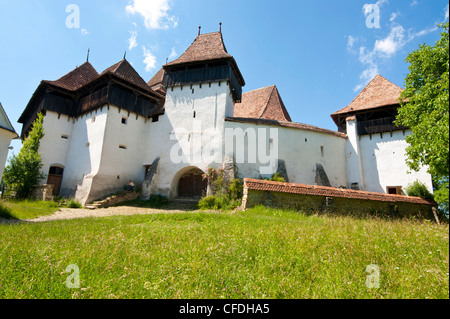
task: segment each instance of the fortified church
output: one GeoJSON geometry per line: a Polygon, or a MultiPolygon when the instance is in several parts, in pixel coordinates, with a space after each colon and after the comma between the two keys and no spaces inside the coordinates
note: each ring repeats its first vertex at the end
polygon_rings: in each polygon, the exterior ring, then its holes
{"type": "Polygon", "coordinates": [[[74,198],[84,205],[107,195],[122,190],[129,180],[142,187],[142,196],[147,198],[151,194],[161,194],[170,198],[202,196],[207,192],[207,186],[201,175],[210,167],[224,168],[228,177],[249,178],[269,177],[278,171],[288,182],[402,195],[409,183],[419,180],[432,190],[431,176],[424,170],[409,173],[405,162],[406,136],[412,132],[406,127],[396,127],[393,122],[400,106],[398,100],[402,89],[378,74],[349,105],[330,115],[338,127],[334,131],[292,121],[275,85],[244,93],[245,81],[236,61],[226,50],[221,31],[207,34],[200,34],[179,58],[165,65],[146,83],[125,58],[99,74],[88,61],[55,81],[42,81],[34,93],[19,120],[23,124],[21,139],[26,138],[38,113],[44,113],[44,134],[39,148],[47,176],[41,184],[53,184],[53,194],[74,198]]]}

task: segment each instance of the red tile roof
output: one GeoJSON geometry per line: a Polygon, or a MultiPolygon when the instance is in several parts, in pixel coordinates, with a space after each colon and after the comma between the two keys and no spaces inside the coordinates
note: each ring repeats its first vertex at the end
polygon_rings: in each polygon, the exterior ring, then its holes
{"type": "Polygon", "coordinates": [[[270,125],[289,128],[298,129],[317,132],[322,133],[333,135],[344,138],[347,138],[347,135],[344,133],[334,131],[321,128],[311,125],[300,123],[283,121],[271,120],[267,119],[247,118],[230,117],[225,119],[225,121],[232,122],[243,123],[247,123],[259,125],[270,125]]]}
{"type": "Polygon", "coordinates": [[[108,68],[102,72],[100,76],[102,76],[109,73],[114,75],[143,89],[152,91],[150,87],[147,84],[126,59],[124,59],[119,62],[108,68]]]}
{"type": "Polygon", "coordinates": [[[391,105],[399,104],[400,93],[404,90],[403,89],[389,81],[382,76],[378,74],[371,81],[358,95],[348,106],[332,114],[332,117],[337,115],[370,109],[391,105]]]}
{"type": "Polygon", "coordinates": [[[302,184],[287,183],[275,182],[262,180],[250,179],[246,178],[244,181],[244,186],[251,190],[269,191],[285,193],[309,195],[332,197],[365,200],[369,200],[395,203],[396,202],[400,202],[430,205],[435,205],[435,202],[426,200],[418,197],[412,197],[400,195],[395,195],[346,189],[302,184]]]}
{"type": "Polygon", "coordinates": [[[276,86],[273,85],[252,91],[243,94],[241,103],[235,103],[234,117],[245,118],[267,119],[281,121],[292,122],[288,112],[285,107],[278,90],[276,86]]]}
{"type": "Polygon", "coordinates": [[[232,56],[228,54],[223,41],[222,34],[219,32],[215,32],[213,33],[203,34],[198,36],[185,52],[177,59],[171,62],[166,64],[165,66],[169,66],[193,62],[207,61],[220,59],[227,58],[232,58],[232,56]]]}
{"type": "Polygon", "coordinates": [[[56,86],[70,91],[74,91],[80,88],[86,84],[94,80],[99,77],[98,73],[95,69],[89,62],[85,62],[85,63],[78,67],[73,70],[67,74],[55,81],[42,81],[42,82],[56,86]]]}

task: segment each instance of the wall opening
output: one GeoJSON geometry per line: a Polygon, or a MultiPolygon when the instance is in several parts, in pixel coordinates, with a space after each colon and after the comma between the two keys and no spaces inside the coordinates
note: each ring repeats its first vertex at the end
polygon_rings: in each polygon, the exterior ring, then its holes
{"type": "Polygon", "coordinates": [[[65,169],[59,166],[50,166],[47,180],[47,184],[52,184],[53,186],[53,193],[51,193],[55,196],[59,195],[63,176],[64,170],[65,169]]]}
{"type": "Polygon", "coordinates": [[[203,176],[204,172],[197,168],[192,168],[185,173],[181,176],[178,182],[178,197],[201,197],[206,195],[207,185],[207,181],[203,180],[203,176]]]}

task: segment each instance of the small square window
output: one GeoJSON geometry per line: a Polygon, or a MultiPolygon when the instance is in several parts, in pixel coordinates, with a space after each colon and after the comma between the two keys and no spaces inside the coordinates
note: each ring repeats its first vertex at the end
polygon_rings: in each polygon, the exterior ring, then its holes
{"type": "Polygon", "coordinates": [[[122,124],[126,125],[127,123],[127,118],[125,117],[123,117],[121,121],[122,124]]]}

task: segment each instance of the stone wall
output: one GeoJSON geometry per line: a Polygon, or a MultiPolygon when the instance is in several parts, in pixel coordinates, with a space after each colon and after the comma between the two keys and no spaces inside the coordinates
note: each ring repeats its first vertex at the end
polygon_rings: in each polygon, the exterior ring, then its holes
{"type": "Polygon", "coordinates": [[[35,200],[49,201],[53,200],[53,196],[52,194],[54,185],[50,184],[44,184],[46,185],[35,186],[33,189],[32,194],[32,198],[37,199],[35,200]]]}
{"type": "MultiPolygon", "coordinates": [[[[392,217],[397,218],[412,217],[435,220],[432,209],[433,207],[432,203],[419,202],[409,202],[404,198],[400,201],[393,202],[390,197],[386,197],[386,201],[378,200],[362,199],[328,196],[322,192],[317,191],[317,194],[301,194],[293,192],[289,188],[280,191],[276,191],[256,189],[255,185],[247,185],[250,183],[245,183],[244,187],[243,208],[246,209],[261,205],[269,207],[292,209],[302,211],[306,213],[326,213],[361,216],[369,216],[392,217]]],[[[287,187],[291,184],[285,183],[279,183],[287,187]]],[[[258,184],[263,183],[268,183],[265,181],[258,181],[258,184]]],[[[276,182],[269,182],[272,186],[276,182]]],[[[417,201],[412,199],[410,201],[417,201]]],[[[322,187],[318,189],[322,190],[322,187]]]]}

